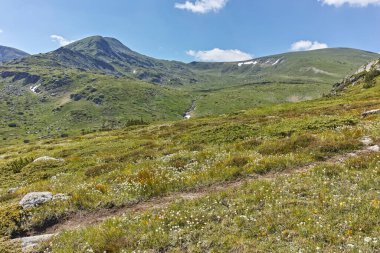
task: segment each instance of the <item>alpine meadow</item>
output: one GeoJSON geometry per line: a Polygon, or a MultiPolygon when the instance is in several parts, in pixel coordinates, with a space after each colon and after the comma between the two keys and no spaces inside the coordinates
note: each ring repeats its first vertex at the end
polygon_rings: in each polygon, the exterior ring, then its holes
{"type": "Polygon", "coordinates": [[[48,1],[4,0],[0,5],[5,11],[0,18],[0,253],[119,253],[284,252],[310,253],[351,252],[380,252],[380,53],[380,36],[378,32],[380,1],[376,0],[285,0],[209,0],[121,1],[84,0],[48,1]]]}

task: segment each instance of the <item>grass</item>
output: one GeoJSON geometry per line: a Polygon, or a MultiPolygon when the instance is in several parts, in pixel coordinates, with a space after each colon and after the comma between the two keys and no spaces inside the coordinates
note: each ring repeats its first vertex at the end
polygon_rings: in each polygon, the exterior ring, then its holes
{"type": "MultiPolygon", "coordinates": [[[[89,213],[138,202],[176,192],[205,187],[217,183],[234,180],[256,174],[261,175],[289,170],[362,148],[361,138],[368,135],[375,141],[379,140],[379,115],[361,118],[362,111],[379,108],[380,85],[378,76],[372,88],[363,88],[362,83],[351,87],[339,96],[310,101],[263,107],[222,116],[152,124],[65,138],[43,140],[0,148],[0,235],[7,238],[18,237],[44,228],[76,213],[89,213]],[[34,191],[49,191],[55,194],[64,193],[71,197],[67,200],[53,201],[29,210],[22,210],[17,204],[24,195],[34,191]],[[43,161],[34,163],[31,159],[46,155],[65,159],[65,162],[43,161]],[[15,192],[9,192],[8,188],[16,188],[15,192]]],[[[235,190],[217,194],[195,201],[177,203],[164,210],[150,211],[143,214],[133,214],[79,231],[61,234],[49,246],[53,252],[115,252],[148,251],[179,252],[183,251],[248,252],[253,247],[257,252],[290,250],[307,252],[324,251],[371,252],[379,239],[378,220],[378,198],[379,172],[377,166],[380,159],[377,155],[352,159],[341,165],[322,165],[309,174],[301,174],[270,181],[257,181],[235,190]]]]}
{"type": "MultiPolygon", "coordinates": [[[[111,62],[117,71],[121,71],[118,76],[107,75],[98,69],[85,70],[76,68],[71,61],[66,62],[71,56],[64,59],[51,53],[30,57],[11,64],[1,65],[0,73],[9,71],[41,77],[41,94],[37,95],[30,92],[31,83],[27,83],[25,78],[15,81],[13,76],[0,79],[0,134],[2,141],[0,145],[18,144],[35,140],[72,136],[110,129],[124,128],[132,122],[140,121],[147,123],[181,119],[186,111],[190,109],[194,100],[195,109],[191,116],[201,117],[228,114],[242,110],[288,102],[295,102],[319,98],[330,91],[333,84],[363,64],[377,56],[377,54],[351,49],[328,49],[311,52],[290,53],[261,58],[263,66],[248,66],[239,67],[237,63],[203,63],[187,64],[165,61],[158,61],[137,54],[123,48],[143,61],[157,62],[147,69],[143,67],[123,66],[122,62],[111,62]],[[136,76],[133,71],[147,73],[143,80],[164,79],[163,85],[153,84],[135,80],[136,76]],[[283,63],[276,65],[264,64],[268,60],[274,61],[283,58],[283,63]],[[174,85],[177,79],[183,83],[174,85]],[[184,81],[186,79],[194,79],[194,82],[184,81]],[[62,63],[64,67],[57,65],[57,61],[62,63]]],[[[101,39],[100,37],[91,37],[72,45],[82,52],[87,50],[90,55],[98,55],[96,45],[90,41],[101,39]]],[[[106,39],[117,48],[122,46],[111,39],[106,39]]],[[[85,61],[81,66],[86,69],[89,63],[85,61]]]]}
{"type": "Polygon", "coordinates": [[[49,251],[62,253],[71,252],[228,252],[364,252],[375,252],[379,248],[380,238],[379,221],[380,209],[378,192],[379,188],[379,154],[368,157],[353,158],[342,165],[323,165],[306,174],[279,178],[272,181],[258,181],[246,185],[238,189],[230,190],[193,201],[180,200],[165,209],[137,214],[128,214],[119,218],[112,219],[100,225],[73,232],[65,232],[53,240],[47,247],[49,251]]]}

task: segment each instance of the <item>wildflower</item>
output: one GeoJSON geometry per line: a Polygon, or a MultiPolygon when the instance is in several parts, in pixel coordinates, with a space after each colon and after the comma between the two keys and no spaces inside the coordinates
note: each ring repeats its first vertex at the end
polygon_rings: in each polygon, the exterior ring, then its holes
{"type": "Polygon", "coordinates": [[[375,208],[380,208],[380,201],[376,199],[374,199],[371,201],[371,205],[375,208]]]}
{"type": "Polygon", "coordinates": [[[368,243],[372,241],[372,238],[370,237],[365,237],[364,240],[365,243],[368,243]]]}

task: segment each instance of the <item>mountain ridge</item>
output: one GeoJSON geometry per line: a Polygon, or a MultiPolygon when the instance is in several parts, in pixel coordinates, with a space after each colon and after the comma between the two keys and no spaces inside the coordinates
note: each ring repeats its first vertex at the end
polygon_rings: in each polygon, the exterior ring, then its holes
{"type": "MultiPolygon", "coordinates": [[[[309,73],[296,73],[292,68],[293,74],[308,78],[310,75],[331,73],[332,72],[313,65],[316,61],[315,57],[324,58],[319,60],[325,63],[328,58],[333,69],[338,67],[337,73],[332,73],[340,76],[342,72],[347,75],[346,66],[339,66],[347,63],[351,64],[354,57],[362,64],[374,59],[377,54],[357,49],[345,48],[332,48],[301,52],[290,52],[251,59],[247,61],[227,62],[194,62],[186,63],[178,61],[171,61],[158,59],[135,52],[118,40],[114,38],[96,35],[82,39],[48,53],[31,56],[23,59],[17,60],[14,64],[43,66],[48,67],[74,68],[136,79],[156,84],[179,85],[220,81],[214,77],[232,73],[234,80],[227,78],[228,83],[237,79],[254,78],[261,76],[275,75],[281,71],[286,74],[290,71],[283,63],[287,62],[295,65],[302,60],[307,65],[305,69],[301,69],[301,64],[298,68],[299,72],[311,72],[309,73]],[[337,59],[342,63],[334,62],[333,57],[340,58],[349,58],[344,61],[337,59]]],[[[350,70],[357,68],[356,63],[350,70]]],[[[277,74],[276,79],[281,77],[277,74]]]]}
{"type": "Polygon", "coordinates": [[[164,120],[179,120],[185,117],[198,117],[234,113],[238,111],[268,105],[314,99],[330,93],[334,83],[357,70],[360,66],[378,57],[378,55],[359,50],[349,49],[328,49],[263,57],[244,62],[222,63],[186,63],[158,60],[135,52],[115,39],[97,36],[78,41],[48,53],[35,55],[9,62],[0,66],[0,134],[12,141],[18,141],[22,138],[31,139],[95,131],[126,126],[134,122],[150,122],[164,120]]]}
{"type": "Polygon", "coordinates": [[[17,59],[29,56],[29,54],[25,52],[15,48],[5,46],[1,46],[0,44],[0,64],[3,63],[11,61],[17,59]]]}

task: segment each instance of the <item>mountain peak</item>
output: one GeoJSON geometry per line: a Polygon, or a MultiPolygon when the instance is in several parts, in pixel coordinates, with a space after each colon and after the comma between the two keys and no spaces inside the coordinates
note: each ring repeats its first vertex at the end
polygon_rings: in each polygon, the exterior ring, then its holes
{"type": "Polygon", "coordinates": [[[115,38],[106,37],[98,36],[94,36],[88,37],[72,43],[64,47],[65,48],[82,53],[87,54],[94,56],[115,56],[119,53],[131,52],[131,50],[115,38]]]}
{"type": "Polygon", "coordinates": [[[3,46],[0,45],[0,63],[5,62],[25,57],[29,55],[29,54],[20,50],[14,48],[3,46]]]}

